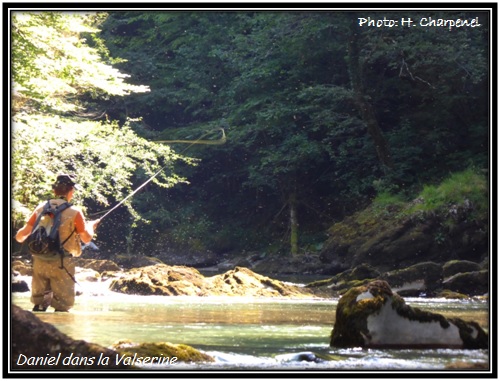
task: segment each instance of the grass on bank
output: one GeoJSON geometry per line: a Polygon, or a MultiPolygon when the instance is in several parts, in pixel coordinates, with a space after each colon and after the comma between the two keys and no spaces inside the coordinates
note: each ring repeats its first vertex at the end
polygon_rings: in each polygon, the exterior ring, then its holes
{"type": "Polygon", "coordinates": [[[454,205],[458,206],[467,203],[472,211],[474,217],[487,215],[489,208],[488,189],[488,180],[485,175],[474,169],[468,169],[461,172],[454,173],[440,183],[435,185],[425,185],[420,193],[410,202],[405,201],[403,196],[386,192],[380,193],[373,201],[372,207],[375,212],[390,209],[397,210],[402,217],[421,213],[436,212],[450,207],[454,205]]]}

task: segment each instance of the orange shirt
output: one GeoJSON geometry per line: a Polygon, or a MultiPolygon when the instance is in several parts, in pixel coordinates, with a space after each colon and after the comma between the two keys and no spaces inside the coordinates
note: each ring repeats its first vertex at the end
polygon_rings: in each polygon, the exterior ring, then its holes
{"type": "Polygon", "coordinates": [[[74,222],[77,233],[81,233],[85,231],[85,221],[82,213],[80,212],[78,212],[75,217],[75,218],[74,222]]]}
{"type": "MultiPolygon", "coordinates": [[[[75,218],[74,222],[77,233],[81,233],[85,231],[85,221],[81,212],[78,212],[75,217],[75,218]]],[[[37,219],[36,213],[33,213],[27,223],[27,225],[34,226],[36,222],[36,217],[37,219]]]]}

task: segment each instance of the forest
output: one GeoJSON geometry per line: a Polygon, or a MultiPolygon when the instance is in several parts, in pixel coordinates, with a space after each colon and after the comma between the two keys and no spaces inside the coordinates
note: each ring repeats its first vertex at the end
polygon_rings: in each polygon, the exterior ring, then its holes
{"type": "Polygon", "coordinates": [[[74,198],[90,219],[98,218],[149,180],[145,186],[101,222],[95,240],[102,258],[112,255],[157,256],[167,252],[187,253],[210,252],[219,255],[238,255],[243,252],[280,257],[316,254],[324,245],[331,226],[377,202],[411,202],[425,190],[451,178],[470,176],[487,183],[490,175],[490,26],[487,12],[475,11],[168,11],[109,11],[103,12],[13,12],[11,22],[11,175],[12,229],[20,228],[38,203],[50,196],[50,185],[58,172],[76,172],[81,189],[74,198]],[[414,26],[371,26],[363,20],[415,20],[414,26]],[[455,20],[455,25],[420,26],[416,21],[431,16],[433,20],[455,20]]]}

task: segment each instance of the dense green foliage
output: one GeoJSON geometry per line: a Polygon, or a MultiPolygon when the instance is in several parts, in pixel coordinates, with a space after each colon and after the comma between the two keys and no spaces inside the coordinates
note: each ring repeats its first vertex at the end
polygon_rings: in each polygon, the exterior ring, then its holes
{"type": "Polygon", "coordinates": [[[125,95],[134,92],[143,92],[148,91],[147,87],[130,85],[124,82],[126,75],[104,62],[98,50],[87,45],[85,39],[80,36],[84,33],[91,34],[98,31],[90,25],[98,18],[94,15],[48,12],[36,13],[14,12],[12,16],[12,75],[16,106],[25,110],[30,106],[49,112],[62,111],[76,111],[86,106],[82,101],[84,94],[94,98],[112,95],[125,95]]]}
{"type": "MultiPolygon", "coordinates": [[[[356,23],[359,14],[330,12],[112,12],[103,25],[103,38],[112,53],[128,60],[119,66],[139,83],[149,85],[152,91],[146,95],[133,96],[113,110],[117,118],[131,114],[143,116],[148,136],[159,139],[194,137],[215,126],[225,126],[229,142],[219,149],[205,148],[189,152],[202,159],[202,165],[187,174],[193,184],[181,192],[168,193],[168,208],[177,217],[172,229],[180,230],[196,221],[202,226],[192,238],[201,238],[208,248],[220,251],[264,248],[281,240],[286,252],[290,225],[288,208],[296,208],[301,230],[300,246],[320,242],[327,225],[367,203],[378,193],[400,194],[406,198],[419,192],[423,183],[439,181],[449,173],[472,165],[487,168],[487,74],[488,26],[485,14],[443,13],[446,18],[480,18],[482,27],[450,30],[446,28],[360,28],[356,23]],[[380,144],[385,144],[387,152],[379,153],[380,144]]],[[[418,14],[384,13],[387,18],[411,17],[418,19],[418,14]]]]}
{"type": "MultiPolygon", "coordinates": [[[[228,140],[223,146],[171,145],[176,151],[200,159],[200,166],[176,166],[176,171],[191,183],[166,190],[155,186],[133,198],[133,206],[150,224],[139,222],[129,239],[136,242],[135,249],[146,254],[158,240],[164,246],[175,244],[197,250],[209,249],[219,253],[246,250],[290,252],[290,235],[298,237],[298,250],[304,250],[322,242],[328,226],[370,202],[378,194],[407,200],[418,195],[425,183],[437,183],[453,172],[472,167],[488,168],[488,26],[485,12],[432,12],[434,18],[480,18],[481,28],[362,28],[356,22],[359,14],[354,12],[138,12],[114,11],[93,18],[102,32],[85,29],[86,43],[81,43],[131,77],[126,81],[134,86],[127,97],[115,97],[104,86],[92,86],[93,91],[84,91],[77,86],[81,107],[127,126],[119,133],[138,135],[151,142],[141,140],[142,148],[134,153],[134,163],[151,148],[155,154],[163,155],[154,140],[195,139],[217,128],[224,127],[228,140]]],[[[415,12],[383,12],[386,18],[419,17],[415,12]]],[[[138,167],[124,163],[124,172],[139,180],[138,167]]],[[[35,60],[21,55],[22,49],[13,52],[13,59],[35,60]]],[[[364,12],[363,17],[379,18],[380,14],[364,12]]],[[[110,124],[102,123],[103,128],[117,132],[110,124]]],[[[30,66],[21,61],[20,67],[27,70],[30,66]]],[[[72,83],[85,83],[72,76],[72,83]]],[[[126,218],[121,227],[131,225],[126,218]]],[[[121,237],[111,236],[118,243],[121,237]]]]}
{"type": "MultiPolygon", "coordinates": [[[[49,12],[32,14],[15,12],[12,19],[12,71],[13,82],[12,135],[13,143],[11,157],[12,172],[11,191],[14,227],[19,227],[31,213],[35,205],[51,196],[51,185],[58,173],[76,173],[82,190],[75,193],[74,202],[94,212],[124,198],[139,181],[143,181],[162,167],[170,166],[170,170],[159,174],[153,181],[158,187],[169,188],[183,180],[171,172],[174,161],[182,159],[167,146],[156,144],[138,136],[129,126],[130,120],[120,126],[117,122],[93,120],[101,99],[112,96],[122,96],[135,92],[145,92],[147,87],[128,84],[122,80],[128,76],[104,62],[98,50],[88,46],[79,33],[96,33],[95,29],[90,26],[97,20],[95,15],[72,14],[49,12]]],[[[127,220],[128,226],[133,226],[133,221],[142,218],[130,201],[126,204],[132,218],[127,220]]],[[[123,229],[122,235],[129,236],[128,229],[123,229]]]]}

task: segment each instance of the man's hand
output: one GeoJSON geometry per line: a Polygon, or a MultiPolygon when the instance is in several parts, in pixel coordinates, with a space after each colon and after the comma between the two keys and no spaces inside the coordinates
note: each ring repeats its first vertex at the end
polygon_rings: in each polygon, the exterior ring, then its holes
{"type": "Polygon", "coordinates": [[[92,227],[94,231],[98,228],[97,227],[101,220],[99,219],[91,221],[87,222],[90,224],[91,224],[92,227]]]}

